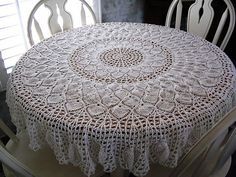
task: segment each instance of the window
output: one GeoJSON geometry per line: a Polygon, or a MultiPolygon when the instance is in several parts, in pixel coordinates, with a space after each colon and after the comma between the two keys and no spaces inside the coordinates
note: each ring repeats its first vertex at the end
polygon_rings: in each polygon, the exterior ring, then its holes
{"type": "MultiPolygon", "coordinates": [[[[0,72],[1,76],[0,79],[1,83],[0,84],[4,85],[1,78],[6,74],[1,74],[6,72],[9,74],[17,61],[20,57],[26,50],[30,48],[27,37],[26,29],[28,17],[31,11],[34,6],[39,0],[1,0],[0,3],[0,50],[2,58],[0,56],[0,67],[1,71],[0,72]]],[[[92,7],[94,11],[99,22],[101,22],[100,5],[100,0],[87,0],[86,2],[92,7]]]]}
{"type": "Polygon", "coordinates": [[[1,0],[0,3],[0,48],[7,72],[10,73],[13,67],[17,60],[27,48],[26,44],[24,40],[25,40],[23,33],[23,29],[22,22],[20,18],[20,10],[18,4],[15,0],[1,0]]]}

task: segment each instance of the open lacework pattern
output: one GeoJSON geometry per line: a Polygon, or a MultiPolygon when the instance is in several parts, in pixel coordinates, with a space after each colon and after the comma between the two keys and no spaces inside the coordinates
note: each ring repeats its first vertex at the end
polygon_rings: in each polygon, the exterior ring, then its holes
{"type": "Polygon", "coordinates": [[[128,169],[137,176],[143,176],[149,171],[149,162],[157,162],[168,167],[175,167],[181,156],[192,146],[194,142],[215,124],[233,105],[235,94],[235,69],[229,58],[217,47],[194,35],[175,29],[155,25],[124,23],[105,23],[75,29],[58,34],[35,45],[22,56],[14,69],[8,83],[7,100],[13,120],[19,131],[27,128],[30,139],[30,147],[35,150],[39,150],[46,141],[54,151],[59,162],[63,164],[72,163],[81,167],[85,174],[89,175],[93,174],[97,163],[102,164],[105,172],[110,172],[119,166],[128,169]]]}

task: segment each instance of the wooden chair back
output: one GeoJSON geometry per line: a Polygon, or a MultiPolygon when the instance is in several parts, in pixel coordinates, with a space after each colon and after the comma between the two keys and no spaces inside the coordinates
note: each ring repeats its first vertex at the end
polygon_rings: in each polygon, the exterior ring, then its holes
{"type": "Polygon", "coordinates": [[[230,166],[226,164],[231,160],[231,156],[236,149],[236,128],[235,124],[236,120],[236,107],[235,107],[199,140],[191,149],[182,159],[179,163],[177,167],[172,172],[171,177],[186,177],[186,175],[190,177],[189,171],[191,171],[191,177],[206,177],[213,176],[221,177],[226,176],[230,166]],[[194,163],[194,170],[190,170],[189,169],[194,163]]]}
{"type": "Polygon", "coordinates": [[[36,38],[35,40],[36,33],[39,40],[37,41],[39,41],[48,37],[46,33],[51,33],[48,35],[52,35],[58,32],[59,32],[70,29],[74,27],[82,26],[88,24],[93,24],[97,22],[96,17],[92,9],[88,3],[84,0],[73,0],[75,1],[69,0],[40,0],[34,7],[31,12],[28,20],[27,29],[28,36],[29,42],[31,45],[35,44],[36,38]],[[68,3],[74,3],[75,8],[72,12],[73,8],[70,12],[67,8],[68,3]],[[43,19],[42,18],[48,22],[47,28],[48,27],[49,28],[49,32],[45,29],[46,27],[39,21],[43,19]],[[41,11],[45,11],[45,15],[40,14],[39,13],[37,17],[37,12],[41,10],[41,11]],[[49,16],[46,15],[49,9],[50,13],[49,16]],[[73,16],[74,11],[77,13],[73,16]],[[77,26],[73,25],[77,22],[77,26]],[[34,31],[35,35],[32,35],[34,31]],[[48,17],[48,19],[44,19],[46,18],[48,17]],[[87,20],[90,19],[90,23],[89,20],[87,20]]]}
{"type": "Polygon", "coordinates": [[[213,0],[173,0],[170,6],[167,14],[166,21],[165,25],[171,27],[173,20],[176,22],[173,23],[174,27],[180,29],[184,23],[188,24],[187,25],[186,31],[196,34],[202,37],[207,39],[210,34],[210,40],[214,44],[218,45],[223,50],[224,50],[231,36],[234,29],[235,23],[235,11],[233,5],[230,0],[223,0],[225,7],[221,5],[217,7],[224,10],[218,21],[215,17],[220,13],[218,9],[215,12],[212,6],[213,0]],[[186,22],[183,23],[184,15],[183,11],[184,9],[184,4],[188,4],[190,3],[191,5],[188,10],[186,22]],[[214,25],[214,30],[211,29],[213,20],[218,25],[214,25]],[[175,21],[173,18],[174,14],[175,11],[175,21]],[[210,32],[215,34],[213,35],[208,32],[212,31],[210,32]],[[228,27],[225,26],[228,24],[228,27]]]}
{"type": "Polygon", "coordinates": [[[192,146],[190,150],[183,155],[180,159],[176,168],[170,168],[157,164],[151,164],[150,171],[145,177],[225,177],[229,170],[231,163],[231,156],[236,149],[236,130],[235,126],[236,118],[236,107],[235,107],[220,120],[205,134],[192,146]]]}

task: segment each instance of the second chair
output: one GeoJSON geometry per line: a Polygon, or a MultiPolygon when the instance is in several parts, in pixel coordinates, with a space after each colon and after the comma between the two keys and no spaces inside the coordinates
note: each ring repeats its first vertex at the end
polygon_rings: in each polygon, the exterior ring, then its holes
{"type": "Polygon", "coordinates": [[[233,5],[230,0],[212,1],[214,0],[173,0],[170,6],[167,14],[165,26],[171,27],[174,20],[174,27],[179,29],[183,29],[188,31],[201,37],[205,38],[210,41],[214,44],[218,45],[223,50],[224,50],[231,36],[234,29],[235,23],[235,11],[233,5]],[[185,24],[188,25],[186,29],[182,28],[185,24]],[[185,12],[186,6],[190,8],[187,9],[187,13],[185,12]],[[174,12],[176,12],[175,19],[173,17],[174,12]],[[187,16],[185,20],[184,15],[186,13],[187,16]],[[214,12],[213,6],[216,7],[214,12]],[[221,13],[222,9],[224,11],[221,13]]]}

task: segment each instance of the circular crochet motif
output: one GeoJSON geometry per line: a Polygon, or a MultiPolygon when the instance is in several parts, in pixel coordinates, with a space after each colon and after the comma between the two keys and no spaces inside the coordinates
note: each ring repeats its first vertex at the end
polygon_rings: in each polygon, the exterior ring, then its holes
{"type": "Polygon", "coordinates": [[[101,53],[99,58],[106,64],[111,66],[120,67],[127,67],[139,64],[143,59],[143,55],[137,50],[136,50],[129,48],[113,48],[115,49],[110,49],[106,51],[105,50],[102,54],[101,53]]]}
{"type": "Polygon", "coordinates": [[[102,82],[111,83],[115,82],[120,83],[131,83],[139,81],[147,80],[155,78],[162,73],[170,69],[171,68],[173,56],[171,51],[168,48],[158,44],[156,42],[143,39],[135,38],[129,38],[123,37],[119,38],[115,37],[110,37],[112,38],[96,39],[77,48],[68,59],[69,64],[74,71],[81,76],[91,80],[102,82]]]}

